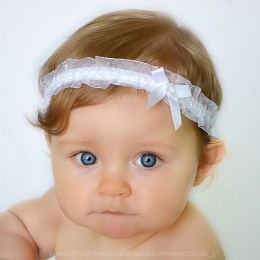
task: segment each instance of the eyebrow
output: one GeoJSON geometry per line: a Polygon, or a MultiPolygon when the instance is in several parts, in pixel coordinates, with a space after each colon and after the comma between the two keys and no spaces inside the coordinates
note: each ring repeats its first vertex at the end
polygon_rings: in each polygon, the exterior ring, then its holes
{"type": "Polygon", "coordinates": [[[164,143],[160,142],[152,141],[137,141],[137,140],[133,142],[140,146],[156,147],[170,149],[176,149],[177,147],[171,144],[164,143]]]}
{"type": "Polygon", "coordinates": [[[68,139],[66,140],[67,139],[59,141],[56,143],[60,146],[64,146],[75,145],[88,145],[92,144],[93,146],[93,142],[89,141],[80,141],[68,139]]]}

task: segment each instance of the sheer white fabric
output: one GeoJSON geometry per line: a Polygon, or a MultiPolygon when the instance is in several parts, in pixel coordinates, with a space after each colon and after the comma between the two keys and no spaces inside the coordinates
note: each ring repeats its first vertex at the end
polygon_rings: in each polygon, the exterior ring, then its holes
{"type": "MultiPolygon", "coordinates": [[[[89,57],[79,60],[69,59],[60,64],[56,69],[44,77],[40,84],[41,93],[44,99],[44,109],[48,109],[52,96],[57,94],[62,90],[66,88],[80,88],[83,83],[93,88],[107,88],[111,84],[119,86],[132,87],[139,89],[143,89],[149,92],[149,95],[159,87],[152,74],[155,71],[160,69],[158,67],[145,63],[133,60],[108,58],[102,57],[90,58],[89,57]]],[[[181,76],[170,71],[164,70],[165,76],[167,80],[165,87],[167,95],[163,96],[164,101],[171,106],[171,101],[170,99],[176,85],[185,86],[190,88],[190,97],[178,98],[178,105],[181,110],[182,114],[191,120],[198,123],[198,126],[208,133],[211,136],[215,136],[214,126],[218,111],[218,106],[204,95],[199,87],[192,85],[189,80],[181,76]]]]}

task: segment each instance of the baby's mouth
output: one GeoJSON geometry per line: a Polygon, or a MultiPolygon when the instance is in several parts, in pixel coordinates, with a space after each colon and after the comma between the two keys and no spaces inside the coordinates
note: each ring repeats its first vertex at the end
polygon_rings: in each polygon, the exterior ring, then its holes
{"type": "Polygon", "coordinates": [[[105,214],[126,214],[126,213],[119,211],[114,211],[106,210],[100,213],[105,214]]]}

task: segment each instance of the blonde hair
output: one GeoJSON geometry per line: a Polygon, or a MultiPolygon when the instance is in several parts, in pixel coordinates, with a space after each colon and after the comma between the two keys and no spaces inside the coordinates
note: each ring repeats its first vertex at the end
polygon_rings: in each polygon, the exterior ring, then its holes
{"type": "MultiPolygon", "coordinates": [[[[219,81],[211,58],[203,44],[188,28],[180,26],[169,16],[163,13],[150,11],[138,10],[128,10],[109,13],[101,16],[95,19],[79,29],[52,54],[42,67],[40,73],[39,82],[47,74],[56,69],[59,64],[69,58],[81,59],[87,57],[103,56],[105,57],[131,59],[149,63],[156,66],[162,66],[167,69],[179,74],[190,80],[192,84],[200,87],[206,96],[220,106],[222,97],[222,93],[219,81]]],[[[78,89],[69,88],[54,96],[47,111],[45,112],[38,111],[38,118],[35,125],[43,129],[48,133],[54,135],[59,135],[66,131],[68,124],[70,113],[72,109],[100,102],[113,93],[116,87],[112,86],[105,90],[93,89],[85,85],[78,89]]],[[[207,134],[201,131],[204,139],[208,137],[207,134]]]]}

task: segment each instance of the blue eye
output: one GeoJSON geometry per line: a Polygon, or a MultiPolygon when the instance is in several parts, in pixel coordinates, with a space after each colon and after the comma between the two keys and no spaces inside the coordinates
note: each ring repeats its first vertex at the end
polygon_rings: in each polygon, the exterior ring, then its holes
{"type": "Polygon", "coordinates": [[[89,152],[82,152],[84,153],[80,153],[75,156],[76,161],[79,163],[87,166],[92,165],[96,163],[97,159],[95,155],[89,152]]]}
{"type": "Polygon", "coordinates": [[[141,155],[136,161],[136,164],[140,166],[147,167],[145,168],[150,168],[154,166],[158,161],[158,159],[155,155],[151,154],[147,154],[149,153],[141,155]]]}

